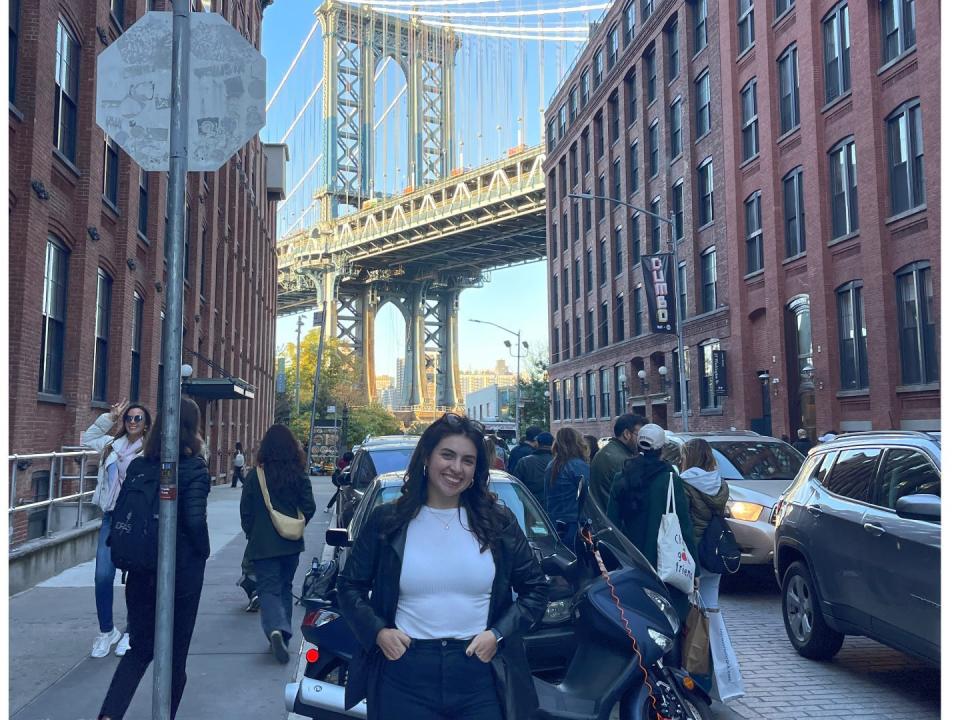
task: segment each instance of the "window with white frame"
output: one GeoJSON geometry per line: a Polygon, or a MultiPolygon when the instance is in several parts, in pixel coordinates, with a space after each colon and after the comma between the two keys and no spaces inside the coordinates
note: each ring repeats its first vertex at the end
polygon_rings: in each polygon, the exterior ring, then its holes
{"type": "Polygon", "coordinates": [[[929,261],[919,261],[902,268],[895,274],[896,284],[901,364],[901,379],[903,385],[937,383],[940,377],[937,349],[939,345],[936,322],[937,308],[934,300],[932,272],[929,261]]]}
{"type": "Polygon", "coordinates": [[[803,184],[803,175],[802,168],[798,167],[786,175],[783,180],[783,206],[785,229],[785,251],[788,258],[805,252],[805,234],[803,184]]]}
{"type": "Polygon", "coordinates": [[[38,392],[53,395],[61,395],[63,391],[63,371],[67,309],[67,288],[69,257],[69,252],[59,240],[52,236],[48,236],[46,246],[40,341],[40,359],[38,392]]]}
{"type": "Polygon", "coordinates": [[[843,2],[833,8],[823,19],[824,75],[826,102],[829,102],[850,90],[850,54],[849,13],[847,3],[843,2]]]}
{"type": "Polygon", "coordinates": [[[752,273],[763,269],[764,265],[763,258],[763,244],[761,198],[760,191],[756,191],[748,197],[745,203],[746,256],[747,262],[747,272],[752,273]]]}
{"type": "Polygon", "coordinates": [[[922,118],[919,100],[911,100],[898,108],[886,119],[887,131],[891,208],[894,215],[922,206],[925,202],[924,159],[922,118]]]}
{"type": "Polygon", "coordinates": [[[838,313],[839,352],[841,388],[845,390],[860,390],[869,388],[867,349],[867,333],[862,296],[863,281],[855,280],[842,285],[836,292],[838,313]]]}
{"type": "Polygon", "coordinates": [[[717,272],[716,249],[714,246],[701,254],[701,296],[702,306],[701,311],[705,313],[713,311],[718,307],[717,298],[717,272]]]}
{"type": "Polygon", "coordinates": [[[714,221],[714,193],[713,168],[712,159],[708,157],[698,168],[699,215],[699,226],[702,227],[714,221]]]}
{"type": "Polygon", "coordinates": [[[108,395],[108,379],[111,301],[112,287],[112,279],[103,269],[99,269],[98,274],[95,321],[95,339],[92,400],[106,402],[108,395]]]}
{"type": "Polygon", "coordinates": [[[754,4],[753,0],[738,0],[738,30],[739,52],[743,53],[754,44],[755,40],[754,19],[754,4]]]}
{"type": "Polygon", "coordinates": [[[741,91],[741,109],[742,123],[741,127],[742,145],[742,160],[745,161],[754,158],[759,152],[759,129],[757,95],[757,82],[755,77],[749,81],[741,91]]]}
{"type": "Polygon", "coordinates": [[[784,134],[798,126],[800,121],[799,106],[799,91],[797,47],[793,45],[784,52],[778,59],[779,89],[780,121],[780,133],[784,134]]]}
{"type": "Polygon", "coordinates": [[[880,0],[880,11],[884,48],[883,59],[885,64],[892,61],[916,45],[915,18],[915,0],[880,0]]]}
{"type": "Polygon", "coordinates": [[[698,139],[710,131],[711,127],[711,116],[710,107],[711,97],[709,72],[705,71],[695,80],[695,87],[697,103],[696,126],[696,133],[698,139]]]}
{"type": "Polygon", "coordinates": [[[53,134],[53,146],[65,157],[72,162],[76,162],[77,126],[77,110],[79,98],[79,76],[80,44],[62,16],[57,24],[55,71],[55,88],[53,134]]]}
{"type": "Polygon", "coordinates": [[[849,138],[835,145],[828,154],[830,182],[832,238],[839,238],[859,230],[858,207],[856,150],[853,138],[849,138]]]}

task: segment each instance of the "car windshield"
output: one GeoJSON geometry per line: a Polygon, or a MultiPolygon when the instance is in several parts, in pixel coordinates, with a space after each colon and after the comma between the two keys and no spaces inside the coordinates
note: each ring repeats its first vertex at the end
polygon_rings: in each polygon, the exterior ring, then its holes
{"type": "MultiPolygon", "coordinates": [[[[550,535],[550,531],[548,521],[543,512],[535,503],[528,492],[524,492],[518,485],[509,482],[492,480],[489,487],[513,513],[516,517],[528,540],[536,540],[550,535]]],[[[392,485],[387,487],[381,487],[373,506],[395,501],[400,495],[401,485],[392,485]]]]}
{"type": "Polygon", "coordinates": [[[734,479],[757,480],[776,480],[793,479],[799,470],[804,457],[786,443],[763,441],[738,440],[734,442],[710,442],[723,477],[731,477],[729,470],[735,471],[734,479]]]}
{"type": "Polygon", "coordinates": [[[368,451],[374,464],[376,475],[396,471],[406,470],[414,450],[416,446],[412,445],[407,448],[398,448],[382,449],[372,448],[368,451]]]}

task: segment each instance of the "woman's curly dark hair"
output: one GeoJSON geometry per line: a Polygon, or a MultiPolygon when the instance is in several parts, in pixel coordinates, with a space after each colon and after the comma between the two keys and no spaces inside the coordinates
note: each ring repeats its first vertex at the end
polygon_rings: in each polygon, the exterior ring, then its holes
{"type": "Polygon", "coordinates": [[[268,487],[280,491],[285,489],[298,487],[306,471],[306,456],[301,445],[287,425],[275,424],[267,430],[260,443],[256,459],[257,465],[263,467],[268,487]]]}
{"type": "Polygon", "coordinates": [[[388,536],[410,522],[427,502],[428,492],[428,482],[426,468],[427,461],[439,443],[446,437],[453,435],[463,435],[469,438],[476,448],[477,455],[473,484],[459,495],[459,503],[466,511],[470,529],[479,541],[481,553],[490,548],[493,553],[496,547],[495,540],[499,537],[506,522],[509,511],[501,506],[496,495],[489,490],[489,466],[484,444],[484,429],[481,424],[469,418],[448,412],[429,426],[424,432],[412,456],[405,475],[400,496],[395,502],[395,511],[388,516],[382,527],[383,535],[388,536]]]}

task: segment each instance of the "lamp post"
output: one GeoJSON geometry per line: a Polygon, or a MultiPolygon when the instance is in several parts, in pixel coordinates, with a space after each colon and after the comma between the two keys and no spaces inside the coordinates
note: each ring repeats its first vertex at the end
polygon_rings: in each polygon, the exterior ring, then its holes
{"type": "Polygon", "coordinates": [[[681,411],[682,427],[684,432],[689,432],[688,412],[686,392],[686,375],[683,330],[681,315],[680,297],[678,292],[679,274],[678,250],[676,246],[676,217],[667,218],[643,208],[613,197],[589,194],[571,193],[569,197],[588,201],[599,200],[621,205],[648,216],[663,224],[668,225],[670,234],[669,241],[670,249],[666,254],[671,255],[671,266],[675,282],[676,333],[678,340],[678,375],[681,388],[681,411]]]}
{"type": "Polygon", "coordinates": [[[519,442],[520,430],[520,360],[524,355],[522,351],[529,350],[529,344],[525,341],[521,342],[521,336],[520,331],[513,331],[495,323],[471,318],[467,321],[490,325],[502,330],[516,337],[517,349],[516,356],[512,351],[512,346],[511,341],[507,340],[504,341],[505,346],[511,351],[510,355],[517,358],[515,422],[516,441],[519,442]]]}

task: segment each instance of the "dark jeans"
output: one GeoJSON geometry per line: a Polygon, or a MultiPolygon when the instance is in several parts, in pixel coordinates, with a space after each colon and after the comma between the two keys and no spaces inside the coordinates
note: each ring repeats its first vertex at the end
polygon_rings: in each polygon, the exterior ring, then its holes
{"type": "Polygon", "coordinates": [[[402,657],[395,661],[384,660],[380,691],[381,707],[390,709],[389,716],[406,720],[503,720],[503,713],[499,701],[492,667],[473,656],[466,656],[465,650],[470,641],[446,640],[414,640],[402,657]]]}
{"type": "Polygon", "coordinates": [[[255,560],[253,562],[256,575],[256,586],[261,605],[260,614],[261,626],[268,640],[272,631],[281,630],[284,641],[288,642],[292,634],[292,583],[299,561],[299,553],[294,554],[255,560]]]}
{"type": "MultiPolygon", "coordinates": [[[[127,579],[126,594],[130,648],[118,664],[99,714],[115,720],[123,718],[142,678],[153,659],[156,603],[156,581],[153,575],[130,572],[127,579]]],[[[171,718],[175,717],[187,679],[186,660],[195,624],[203,582],[205,563],[201,561],[177,569],[174,609],[171,718]]]]}
{"type": "Polygon", "coordinates": [[[112,512],[104,512],[101,526],[98,537],[95,566],[95,598],[98,621],[101,634],[109,632],[114,628],[113,617],[114,585],[116,569],[112,561],[111,550],[107,545],[112,517],[112,512]]]}
{"type": "Polygon", "coordinates": [[[238,482],[243,483],[242,468],[237,467],[235,466],[233,470],[233,475],[232,480],[231,487],[236,487],[238,482]]]}

